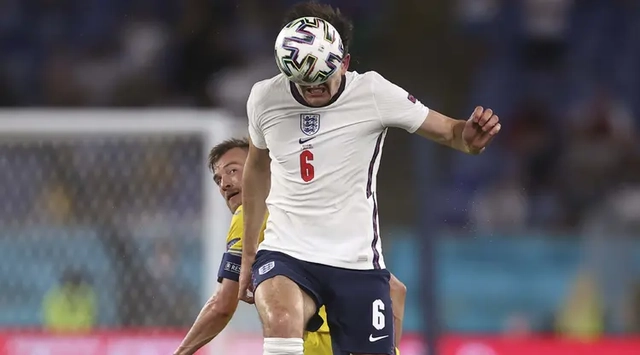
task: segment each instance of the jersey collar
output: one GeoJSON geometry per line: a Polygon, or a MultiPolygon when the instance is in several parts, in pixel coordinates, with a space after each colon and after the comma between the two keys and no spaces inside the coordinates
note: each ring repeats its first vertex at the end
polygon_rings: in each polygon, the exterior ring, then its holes
{"type": "Polygon", "coordinates": [[[346,86],[346,76],[342,75],[341,79],[341,83],[337,93],[332,98],[327,104],[320,106],[311,106],[306,102],[296,86],[293,82],[289,81],[290,89],[291,93],[294,99],[299,103],[304,106],[314,108],[325,107],[330,105],[337,101],[344,91],[346,86]]]}

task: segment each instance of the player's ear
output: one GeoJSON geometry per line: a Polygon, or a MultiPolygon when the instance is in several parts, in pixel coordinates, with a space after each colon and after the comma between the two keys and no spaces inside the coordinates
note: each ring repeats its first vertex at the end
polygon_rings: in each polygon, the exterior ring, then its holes
{"type": "Polygon", "coordinates": [[[350,54],[348,54],[343,58],[342,65],[342,70],[341,74],[344,75],[348,70],[350,62],[351,56],[350,58],[350,54]]]}

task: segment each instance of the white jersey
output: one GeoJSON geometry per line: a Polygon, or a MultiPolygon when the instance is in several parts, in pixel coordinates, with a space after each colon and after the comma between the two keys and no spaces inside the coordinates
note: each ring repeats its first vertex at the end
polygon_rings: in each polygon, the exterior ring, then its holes
{"type": "Polygon", "coordinates": [[[388,81],[376,72],[358,73],[348,71],[338,93],[325,107],[308,107],[294,86],[282,75],[256,83],[252,89],[247,105],[250,138],[258,149],[268,149],[271,159],[271,188],[267,200],[269,214],[264,240],[259,249],[283,252],[300,260],[349,269],[370,269],[385,268],[380,238],[376,189],[376,178],[381,158],[381,152],[388,127],[399,127],[414,133],[424,121],[429,110],[406,91],[388,81]]]}

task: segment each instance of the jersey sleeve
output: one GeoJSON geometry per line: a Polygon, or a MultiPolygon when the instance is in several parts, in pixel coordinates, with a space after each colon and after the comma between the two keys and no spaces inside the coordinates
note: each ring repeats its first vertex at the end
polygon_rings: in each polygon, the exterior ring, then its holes
{"type": "Polygon", "coordinates": [[[259,116],[259,110],[257,106],[258,102],[260,87],[257,83],[253,87],[248,98],[247,103],[248,129],[250,138],[254,146],[260,149],[267,149],[267,147],[263,132],[261,126],[259,116]]]}
{"type": "Polygon", "coordinates": [[[241,210],[238,210],[232,219],[227,238],[227,249],[223,256],[218,272],[218,276],[217,281],[221,283],[223,279],[228,279],[234,281],[239,281],[240,269],[242,257],[242,241],[243,229],[242,225],[243,223],[241,210]]]}
{"type": "Polygon", "coordinates": [[[394,127],[401,128],[413,134],[424,121],[429,112],[429,109],[405,90],[387,80],[376,72],[371,72],[372,78],[371,82],[374,101],[384,127],[394,127]]]}

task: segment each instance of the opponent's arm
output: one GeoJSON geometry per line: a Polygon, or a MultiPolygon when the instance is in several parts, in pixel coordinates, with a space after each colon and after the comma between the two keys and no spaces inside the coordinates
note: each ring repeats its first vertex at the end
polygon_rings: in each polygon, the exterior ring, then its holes
{"type": "Polygon", "coordinates": [[[391,273],[390,284],[390,293],[392,301],[392,308],[394,320],[394,327],[395,345],[397,349],[399,346],[402,334],[402,327],[405,308],[405,303],[407,290],[405,285],[400,281],[391,273]]]}
{"type": "Polygon", "coordinates": [[[205,304],[188,333],[178,348],[173,355],[191,355],[215,338],[226,326],[231,319],[236,310],[238,303],[238,282],[227,279],[223,279],[214,295],[205,304]]]}
{"type": "Polygon", "coordinates": [[[493,114],[491,109],[485,109],[477,106],[469,120],[459,120],[451,118],[433,110],[430,110],[426,118],[420,126],[416,133],[424,137],[445,145],[468,154],[478,154],[482,152],[485,147],[500,130],[500,125],[498,116],[493,114]]]}

